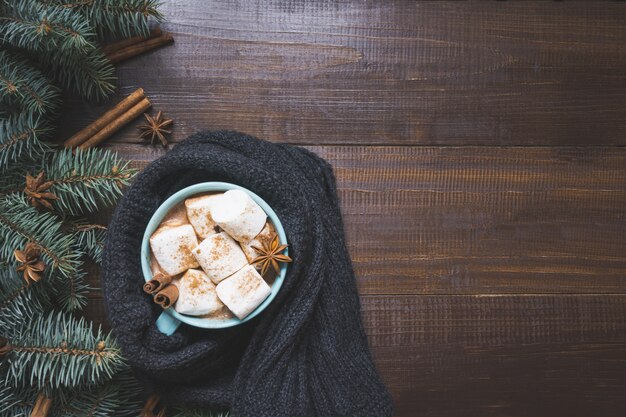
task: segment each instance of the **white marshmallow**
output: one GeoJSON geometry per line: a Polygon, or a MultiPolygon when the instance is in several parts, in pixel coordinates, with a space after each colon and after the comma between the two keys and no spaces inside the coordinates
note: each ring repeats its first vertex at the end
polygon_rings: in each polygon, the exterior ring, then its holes
{"type": "Polygon", "coordinates": [[[264,227],[267,216],[263,210],[246,192],[239,190],[229,190],[223,194],[212,204],[211,211],[211,215],[214,221],[225,231],[235,239],[241,242],[247,242],[254,238],[264,227]]]}
{"type": "Polygon", "coordinates": [[[195,316],[215,313],[222,310],[224,305],[217,296],[215,284],[211,281],[205,273],[196,269],[188,269],[177,284],[179,291],[179,296],[175,306],[175,310],[180,313],[195,316]]]}
{"type": "Polygon", "coordinates": [[[247,260],[239,244],[235,241],[225,232],[221,232],[210,236],[201,242],[192,252],[195,257],[204,271],[214,283],[218,283],[240,269],[247,264],[247,260]]]}
{"type": "Polygon", "coordinates": [[[264,227],[259,234],[249,241],[245,243],[240,244],[250,264],[259,254],[252,246],[255,246],[260,248],[263,247],[263,242],[268,242],[276,233],[276,229],[270,221],[267,221],[264,227]]]}
{"type": "Polygon", "coordinates": [[[270,286],[266,283],[253,266],[247,265],[236,273],[219,283],[216,288],[217,294],[220,299],[240,320],[247,316],[268,297],[271,291],[270,286]]]}
{"type": "Polygon", "coordinates": [[[185,202],[187,217],[198,235],[203,239],[211,235],[216,233],[214,228],[216,224],[211,217],[210,209],[212,204],[216,201],[221,194],[210,194],[186,199],[185,202]]]}
{"type": "Polygon", "coordinates": [[[198,267],[198,264],[191,251],[198,245],[195,232],[190,224],[173,227],[169,226],[160,227],[150,238],[150,246],[154,255],[162,270],[169,275],[176,275],[190,268],[198,267]]]}

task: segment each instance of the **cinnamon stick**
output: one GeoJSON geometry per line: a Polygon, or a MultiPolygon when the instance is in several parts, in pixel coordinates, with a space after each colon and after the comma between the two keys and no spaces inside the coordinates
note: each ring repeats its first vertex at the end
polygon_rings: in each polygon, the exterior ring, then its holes
{"type": "Polygon", "coordinates": [[[80,149],[86,149],[94,147],[119,130],[127,124],[146,111],[151,107],[151,102],[146,98],[144,98],[127,111],[101,129],[101,130],[77,147],[80,149]]]}
{"type": "Polygon", "coordinates": [[[165,417],[166,408],[160,404],[160,397],[155,394],[151,394],[146,401],[142,409],[139,414],[139,417],[165,417]]]}
{"type": "Polygon", "coordinates": [[[170,284],[172,280],[172,276],[167,275],[162,273],[156,273],[152,278],[152,279],[144,284],[143,288],[145,292],[152,295],[158,292],[163,289],[166,285],[170,284]]]}
{"type": "Polygon", "coordinates": [[[167,309],[177,301],[179,295],[179,291],[177,286],[172,284],[168,284],[165,288],[158,292],[154,298],[154,301],[158,304],[164,309],[167,309]]]}
{"type": "Polygon", "coordinates": [[[148,40],[139,42],[128,46],[122,49],[106,54],[107,57],[111,63],[115,64],[141,54],[157,48],[163,46],[173,43],[174,39],[171,33],[166,33],[148,40]]]}
{"type": "Polygon", "coordinates": [[[143,41],[157,37],[162,35],[162,31],[159,26],[151,30],[148,36],[135,36],[128,38],[106,45],[101,48],[102,52],[106,55],[108,55],[114,52],[143,41]]]}
{"type": "Polygon", "coordinates": [[[73,148],[80,145],[99,132],[106,126],[112,123],[117,118],[128,111],[145,98],[144,90],[139,88],[93,122],[64,142],[63,146],[73,148]]]}
{"type": "Polygon", "coordinates": [[[52,399],[45,396],[43,392],[40,392],[37,397],[34,405],[31,412],[30,417],[45,417],[49,414],[52,404],[52,399]]]}

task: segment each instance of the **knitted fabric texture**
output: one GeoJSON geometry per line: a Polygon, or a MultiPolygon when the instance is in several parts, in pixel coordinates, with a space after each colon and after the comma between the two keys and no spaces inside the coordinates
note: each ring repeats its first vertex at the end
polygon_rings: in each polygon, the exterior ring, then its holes
{"type": "Polygon", "coordinates": [[[130,364],[146,383],[167,402],[230,408],[232,417],[278,417],[389,416],[393,415],[390,397],[373,366],[360,316],[360,307],[353,270],[345,242],[332,167],[321,158],[302,148],[266,142],[237,132],[205,131],[192,136],[165,155],[149,164],[135,179],[119,203],[109,226],[103,261],[102,285],[109,321],[130,364]],[[205,181],[223,181],[238,184],[258,194],[276,211],[286,231],[292,261],[278,296],[258,317],[242,325],[222,330],[203,330],[183,324],[169,337],[156,330],[155,321],[161,311],[142,290],[143,279],[140,262],[140,249],[143,233],[153,213],[166,198],[186,186],[205,181]]]}

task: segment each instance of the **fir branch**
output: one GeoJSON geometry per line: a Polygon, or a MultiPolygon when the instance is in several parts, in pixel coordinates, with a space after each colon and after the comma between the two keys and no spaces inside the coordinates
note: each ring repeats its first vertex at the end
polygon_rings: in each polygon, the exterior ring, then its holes
{"type": "MultiPolygon", "coordinates": [[[[85,150],[78,149],[74,151],[66,149],[55,152],[49,158],[47,154],[39,164],[26,163],[6,174],[0,181],[0,194],[9,195],[21,192],[26,188],[26,175],[34,176],[43,171],[45,175],[45,182],[53,184],[46,190],[59,198],[51,203],[61,217],[68,215],[77,215],[94,212],[102,208],[112,206],[122,194],[123,187],[129,184],[130,180],[137,170],[129,167],[129,162],[120,160],[115,153],[97,148],[85,150]]],[[[85,228],[84,224],[79,228],[84,232],[98,227],[85,228]]],[[[89,247],[96,257],[98,248],[89,247]]],[[[101,234],[92,233],[94,238],[100,238],[101,234]]],[[[90,235],[83,237],[89,239],[90,235]]]]}
{"type": "Polygon", "coordinates": [[[25,157],[32,159],[37,158],[41,158],[51,147],[40,140],[49,135],[52,130],[46,121],[41,118],[32,116],[31,114],[25,112],[18,115],[12,115],[5,119],[0,119],[0,172],[5,171],[8,167],[9,163],[25,157]]]}
{"type": "Polygon", "coordinates": [[[58,88],[50,83],[46,77],[39,71],[30,65],[26,60],[14,53],[7,51],[0,51],[0,101],[12,111],[16,112],[27,112],[39,115],[51,115],[58,109],[60,92],[58,88]]]}
{"type": "Polygon", "coordinates": [[[84,56],[79,59],[70,59],[62,56],[55,62],[55,54],[47,52],[43,54],[43,68],[48,74],[54,78],[65,88],[71,90],[85,99],[91,101],[101,102],[106,99],[109,95],[115,91],[115,69],[102,52],[98,48],[90,51],[84,56]]]}
{"type": "Polygon", "coordinates": [[[83,97],[90,100],[102,100],[114,91],[114,68],[98,48],[95,32],[84,17],[70,9],[52,5],[41,4],[34,0],[25,0],[5,5],[5,16],[0,17],[0,42],[28,51],[31,55],[36,56],[44,71],[55,78],[66,88],[73,90],[83,97]]]}
{"type": "Polygon", "coordinates": [[[13,333],[19,328],[30,322],[37,316],[50,306],[50,287],[43,282],[36,282],[29,285],[17,273],[14,269],[2,269],[0,272],[0,328],[4,328],[3,332],[9,334],[13,333]]]}
{"type": "Polygon", "coordinates": [[[97,47],[95,33],[82,16],[76,14],[69,10],[58,7],[49,7],[32,0],[24,0],[17,2],[11,2],[5,6],[5,16],[0,16],[0,40],[10,45],[36,52],[53,51],[61,51],[74,56],[83,54],[97,47]]]}
{"type": "Polygon", "coordinates": [[[101,257],[104,247],[104,241],[106,237],[106,227],[101,225],[88,223],[82,220],[71,220],[69,224],[70,231],[74,234],[77,247],[80,251],[85,253],[98,264],[101,262],[101,257]]]}
{"type": "Polygon", "coordinates": [[[17,266],[13,253],[15,249],[22,249],[28,242],[32,242],[42,251],[42,259],[46,265],[46,276],[50,277],[57,272],[62,276],[68,278],[76,274],[79,266],[81,253],[75,248],[73,235],[62,232],[62,223],[53,213],[42,213],[26,203],[22,196],[17,193],[0,198],[0,241],[4,242],[0,249],[0,259],[15,267],[17,266]]]}
{"type": "Polygon", "coordinates": [[[60,212],[75,215],[92,212],[104,207],[112,206],[122,194],[122,187],[127,185],[137,170],[129,168],[129,163],[121,161],[115,153],[96,148],[86,150],[76,150],[74,154],[70,149],[58,151],[48,161],[44,162],[41,169],[46,173],[46,179],[54,184],[48,189],[59,198],[54,204],[55,208],[60,212]]]}
{"type": "Polygon", "coordinates": [[[111,335],[103,333],[100,328],[94,331],[92,324],[87,324],[83,318],[77,319],[66,313],[53,312],[47,315],[39,317],[31,326],[15,336],[7,338],[10,348],[6,358],[8,365],[7,380],[14,386],[30,386],[42,389],[74,388],[91,386],[108,380],[125,366],[119,347],[111,335]]]}
{"type": "Polygon", "coordinates": [[[139,413],[141,405],[139,398],[141,388],[138,382],[132,375],[128,368],[117,373],[112,380],[88,390],[83,390],[72,392],[69,398],[64,399],[62,406],[54,413],[60,417],[81,417],[85,416],[96,417],[107,417],[111,416],[122,417],[136,417],[139,413]]]}
{"type": "MultiPolygon", "coordinates": [[[[38,394],[36,390],[28,387],[22,387],[18,388],[7,385],[4,385],[0,388],[0,417],[28,417],[30,416],[38,394]]],[[[6,381],[1,381],[0,383],[4,384],[6,381]]]]}
{"type": "Polygon", "coordinates": [[[100,39],[113,38],[125,38],[138,35],[147,36],[149,32],[149,17],[153,18],[159,22],[163,20],[163,15],[157,10],[161,3],[156,0],[38,0],[44,4],[53,4],[79,12],[88,19],[92,27],[96,28],[100,39]]]}
{"type": "Polygon", "coordinates": [[[70,312],[82,309],[87,303],[87,298],[88,294],[92,289],[85,281],[85,273],[82,271],[68,277],[64,277],[56,282],[55,281],[56,302],[59,307],[65,311],[70,312]]]}

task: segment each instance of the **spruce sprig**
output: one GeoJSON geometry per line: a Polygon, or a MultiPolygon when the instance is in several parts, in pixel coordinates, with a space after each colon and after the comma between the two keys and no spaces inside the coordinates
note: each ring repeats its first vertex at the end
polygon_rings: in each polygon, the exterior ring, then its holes
{"type": "Polygon", "coordinates": [[[12,268],[4,268],[0,270],[0,326],[5,334],[12,334],[26,323],[30,323],[35,317],[41,314],[44,310],[50,306],[50,286],[42,281],[30,284],[26,283],[12,268]]]}
{"type": "Polygon", "coordinates": [[[5,385],[6,381],[0,381],[0,417],[30,417],[38,392],[30,387],[24,387],[16,388],[5,385]]]}
{"type": "Polygon", "coordinates": [[[6,171],[9,167],[9,163],[27,157],[31,159],[40,158],[51,149],[49,145],[41,140],[50,134],[52,129],[48,123],[40,116],[34,116],[32,113],[24,112],[17,115],[11,115],[5,118],[0,118],[0,172],[6,171]]]}
{"type": "Polygon", "coordinates": [[[31,326],[14,336],[7,337],[10,348],[7,354],[7,380],[13,387],[28,386],[50,391],[61,388],[89,387],[109,380],[125,366],[119,347],[111,335],[103,332],[100,328],[95,329],[82,318],[78,319],[67,313],[53,312],[36,319],[31,326]]]}
{"type": "MultiPolygon", "coordinates": [[[[61,217],[74,216],[93,212],[101,208],[112,206],[122,194],[122,188],[129,184],[130,180],[137,170],[129,166],[129,162],[123,161],[113,152],[97,148],[92,148],[85,150],[77,149],[73,151],[70,148],[44,154],[40,161],[26,162],[21,163],[19,167],[5,174],[0,180],[0,195],[19,193],[26,188],[26,175],[35,176],[43,171],[45,175],[45,181],[52,184],[47,191],[54,194],[58,199],[51,203],[61,217]]],[[[83,225],[79,227],[76,223],[77,231],[88,231],[89,227],[83,225]]],[[[95,233],[93,237],[97,238],[102,235],[95,233]]],[[[96,225],[92,225],[91,229],[97,229],[96,225]]],[[[90,251],[97,248],[89,247],[90,251]]]]}
{"type": "Polygon", "coordinates": [[[21,0],[23,1],[5,3],[4,11],[8,14],[0,17],[0,38],[3,42],[16,47],[36,52],[47,51],[61,51],[68,56],[79,56],[97,47],[95,32],[88,22],[70,10],[59,7],[52,7],[41,4],[34,0],[21,0]]]}
{"type": "Polygon", "coordinates": [[[123,417],[136,417],[139,413],[141,405],[140,398],[141,388],[138,382],[129,369],[124,369],[116,374],[109,382],[86,390],[74,391],[64,398],[55,415],[62,417],[82,417],[86,415],[93,417],[108,417],[112,416],[123,417]]]}
{"type": "Polygon", "coordinates": [[[101,262],[101,258],[104,247],[104,241],[106,237],[106,227],[98,224],[93,224],[81,219],[77,220],[72,220],[68,222],[69,229],[74,235],[77,248],[82,252],[86,253],[92,260],[99,264],[101,262]]]}
{"type": "Polygon", "coordinates": [[[32,55],[36,55],[44,71],[52,76],[66,88],[74,91],[89,100],[102,100],[114,91],[114,68],[98,48],[96,33],[84,17],[70,9],[54,5],[41,4],[35,0],[22,0],[15,3],[4,3],[4,16],[0,16],[0,42],[25,50],[32,55]]]}
{"type": "Polygon", "coordinates": [[[57,306],[65,311],[71,312],[82,309],[83,307],[87,305],[87,296],[92,289],[85,281],[85,271],[80,271],[75,274],[58,280],[58,283],[55,284],[54,290],[56,295],[55,300],[57,306]]]}
{"type": "Polygon", "coordinates": [[[100,208],[112,206],[122,194],[122,187],[127,185],[136,170],[129,167],[129,163],[119,159],[115,153],[96,148],[85,150],[76,150],[74,154],[70,149],[60,150],[42,164],[41,168],[46,174],[46,179],[54,184],[48,189],[60,199],[53,203],[58,212],[76,215],[95,211],[100,208]]]}
{"type": "Polygon", "coordinates": [[[160,22],[164,19],[158,8],[161,2],[154,0],[38,0],[44,4],[53,4],[76,11],[83,15],[97,31],[100,39],[128,37],[138,35],[146,36],[149,32],[148,18],[151,17],[160,22]]]}
{"type": "Polygon", "coordinates": [[[37,115],[52,115],[58,107],[60,102],[60,91],[38,70],[28,63],[25,59],[14,53],[7,51],[0,51],[0,101],[10,113],[26,112],[37,115]]]}
{"type": "Polygon", "coordinates": [[[15,249],[23,249],[29,241],[35,243],[41,251],[41,256],[47,267],[45,276],[50,277],[57,273],[61,276],[67,278],[75,276],[80,265],[81,252],[77,251],[74,242],[73,235],[62,232],[62,222],[54,214],[47,212],[40,212],[28,204],[20,194],[12,194],[0,198],[0,241],[4,242],[0,249],[0,260],[10,265],[14,268],[18,266],[13,253],[15,249]]]}

